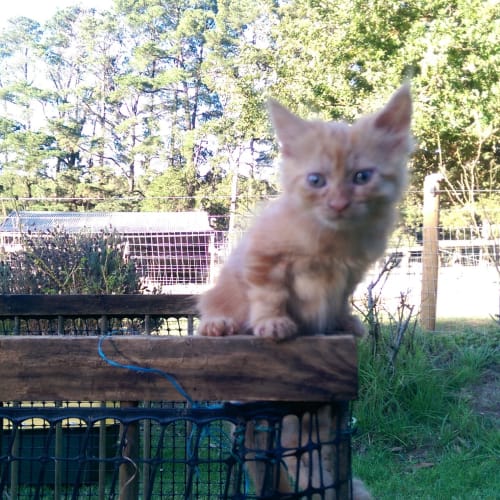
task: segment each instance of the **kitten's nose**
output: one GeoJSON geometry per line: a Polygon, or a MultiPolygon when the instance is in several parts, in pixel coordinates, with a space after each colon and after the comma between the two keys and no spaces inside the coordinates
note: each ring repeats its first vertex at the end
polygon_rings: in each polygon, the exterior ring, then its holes
{"type": "Polygon", "coordinates": [[[339,196],[329,201],[329,207],[335,211],[338,214],[342,213],[345,209],[347,209],[350,204],[350,200],[346,197],[342,196],[339,196]]]}

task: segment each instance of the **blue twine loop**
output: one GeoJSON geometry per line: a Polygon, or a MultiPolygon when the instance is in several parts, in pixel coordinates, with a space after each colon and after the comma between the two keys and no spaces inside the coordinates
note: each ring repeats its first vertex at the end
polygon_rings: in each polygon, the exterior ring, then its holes
{"type": "Polygon", "coordinates": [[[157,375],[167,380],[182,397],[191,405],[195,406],[195,402],[179,383],[174,375],[159,369],[153,368],[143,367],[136,365],[120,363],[109,358],[103,351],[103,344],[104,340],[113,336],[112,334],[99,336],[98,347],[98,352],[100,357],[109,365],[118,368],[127,369],[139,373],[144,373],[157,375]]]}

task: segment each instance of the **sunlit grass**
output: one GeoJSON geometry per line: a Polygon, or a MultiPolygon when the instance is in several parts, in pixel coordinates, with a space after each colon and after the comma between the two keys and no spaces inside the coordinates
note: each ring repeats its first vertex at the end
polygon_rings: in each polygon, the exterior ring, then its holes
{"type": "Polygon", "coordinates": [[[383,350],[376,357],[372,356],[367,341],[360,344],[360,397],[353,409],[359,428],[354,443],[354,472],[369,485],[377,499],[499,499],[500,481],[498,470],[500,462],[500,446],[499,415],[482,415],[474,409],[474,391],[488,370],[497,370],[500,363],[500,326],[491,322],[447,323],[447,329],[456,333],[418,333],[400,351],[394,370],[390,370],[383,350]]]}

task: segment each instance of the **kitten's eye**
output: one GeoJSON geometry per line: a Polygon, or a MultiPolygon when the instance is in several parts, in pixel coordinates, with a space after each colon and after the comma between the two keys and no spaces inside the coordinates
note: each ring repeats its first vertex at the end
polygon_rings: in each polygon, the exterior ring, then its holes
{"type": "Polygon", "coordinates": [[[310,186],[314,188],[320,188],[325,186],[327,181],[324,175],[319,173],[312,173],[307,175],[307,181],[309,185],[310,186]]]}
{"type": "Polygon", "coordinates": [[[364,169],[366,170],[361,170],[355,173],[353,177],[353,183],[357,185],[363,185],[368,183],[371,179],[373,175],[374,171],[374,169],[364,169]]]}

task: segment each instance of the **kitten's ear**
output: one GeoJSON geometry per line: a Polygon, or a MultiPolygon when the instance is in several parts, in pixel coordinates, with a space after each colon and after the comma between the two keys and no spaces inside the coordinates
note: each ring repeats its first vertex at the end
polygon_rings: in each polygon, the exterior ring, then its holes
{"type": "Polygon", "coordinates": [[[404,85],[396,91],[383,109],[377,113],[374,124],[378,128],[384,129],[389,132],[398,133],[408,133],[410,129],[412,110],[412,103],[409,85],[404,85]]]}
{"type": "Polygon", "coordinates": [[[275,100],[270,98],[268,101],[268,108],[271,120],[280,144],[281,153],[285,156],[291,155],[298,138],[302,136],[307,127],[307,122],[294,114],[275,100]]]}

